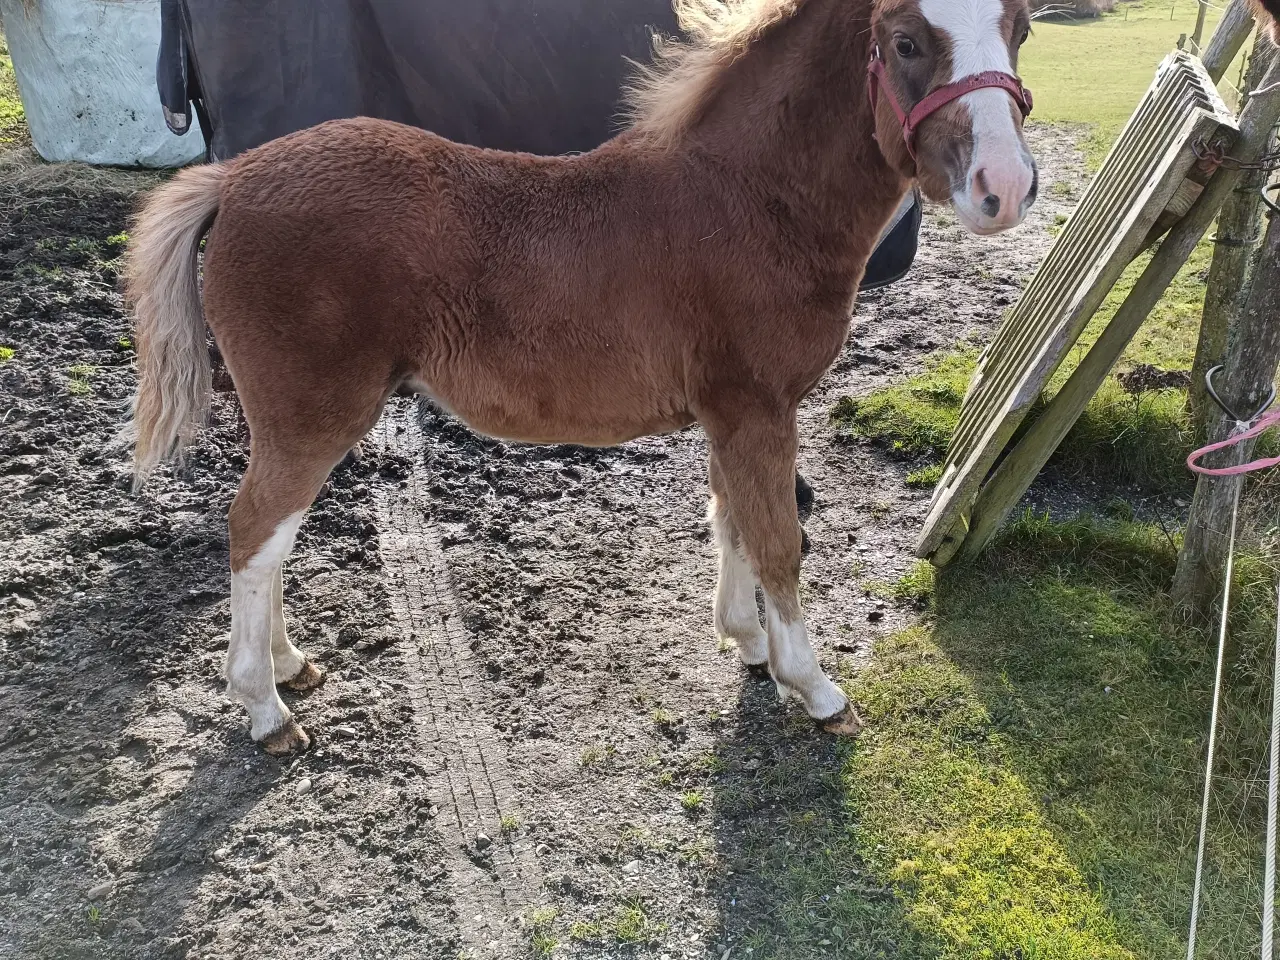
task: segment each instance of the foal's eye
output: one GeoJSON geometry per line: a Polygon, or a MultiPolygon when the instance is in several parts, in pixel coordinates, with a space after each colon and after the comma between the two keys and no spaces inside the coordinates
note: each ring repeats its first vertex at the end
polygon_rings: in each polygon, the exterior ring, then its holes
{"type": "Polygon", "coordinates": [[[1031,33],[1029,28],[1023,31],[1019,40],[1019,46],[1023,45],[1029,40],[1031,33]]]}
{"type": "Polygon", "coordinates": [[[915,42],[907,36],[897,36],[894,41],[896,51],[899,57],[906,59],[916,56],[917,52],[917,48],[915,42]]]}

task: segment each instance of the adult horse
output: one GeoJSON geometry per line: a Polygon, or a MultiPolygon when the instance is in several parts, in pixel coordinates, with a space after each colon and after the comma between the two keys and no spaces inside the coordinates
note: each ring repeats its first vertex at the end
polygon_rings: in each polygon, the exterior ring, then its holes
{"type": "Polygon", "coordinates": [[[206,320],[230,369],[252,434],[250,463],[231,510],[232,628],[226,667],[229,692],[248,708],[253,739],[282,754],[309,743],[276,687],[310,688],[323,677],[286,636],[280,573],[306,511],[334,465],[373,427],[390,395],[406,383],[431,396],[479,432],[523,442],[608,445],[701,423],[710,448],[711,517],[720,556],[714,623],[750,668],[767,666],[782,696],[795,696],[826,730],[852,734],[860,724],[846,696],[822,671],[808,641],[798,590],[801,537],[793,491],[798,406],[843,348],[860,279],[879,232],[915,181],[977,234],[1018,225],[1036,196],[1037,173],[1020,129],[1031,99],[1014,74],[1019,48],[1030,32],[1026,0],[677,0],[689,41],[669,48],[634,84],[632,125],[594,152],[546,159],[462,146],[420,130],[378,120],[336,121],[278,140],[226,163],[187,170],[150,196],[132,234],[127,288],[136,312],[140,384],[134,408],[135,466],[139,481],[193,436],[210,406],[206,320]],[[196,262],[206,233],[202,318],[196,262]],[[754,605],[757,584],[765,596],[765,626],[754,605]]]}

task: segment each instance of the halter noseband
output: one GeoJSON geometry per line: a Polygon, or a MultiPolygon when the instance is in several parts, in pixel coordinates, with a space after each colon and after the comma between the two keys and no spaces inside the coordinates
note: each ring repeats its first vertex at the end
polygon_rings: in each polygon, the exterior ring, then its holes
{"type": "Polygon", "coordinates": [[[881,91],[885,94],[901,125],[905,143],[912,160],[916,162],[915,137],[921,123],[944,106],[976,90],[988,88],[1002,89],[1009,93],[1021,110],[1024,119],[1032,113],[1033,101],[1031,91],[1025,87],[1017,76],[997,71],[978,73],[939,87],[932,91],[908,113],[902,109],[887,78],[885,62],[878,43],[872,46],[871,60],[868,68],[869,80],[869,93],[874,117],[881,91]]]}

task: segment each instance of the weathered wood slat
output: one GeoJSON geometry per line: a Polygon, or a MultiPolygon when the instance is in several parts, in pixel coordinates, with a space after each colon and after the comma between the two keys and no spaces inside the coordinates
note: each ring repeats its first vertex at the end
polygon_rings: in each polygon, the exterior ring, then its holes
{"type": "Polygon", "coordinates": [[[940,565],[951,560],[968,534],[969,514],[989,473],[1048,382],[1129,263],[1142,250],[1162,214],[1175,202],[1196,162],[1191,146],[1196,140],[1229,140],[1235,122],[1198,59],[1177,51],[1163,62],[1153,83],[1096,178],[1017,304],[979,361],[917,551],[940,565]]]}
{"type": "MultiPolygon", "coordinates": [[[[1082,413],[1140,327],[1213,222],[1223,204],[1241,180],[1241,171],[1223,168],[1214,177],[1186,216],[1169,234],[1102,335],[1040,417],[1002,463],[983,490],[973,512],[973,523],[962,549],[971,558],[986,545],[1082,413]]],[[[1240,118],[1240,136],[1233,150],[1245,162],[1261,156],[1271,142],[1271,132],[1280,115],[1280,97],[1267,97],[1252,101],[1240,118]]],[[[1280,81],[1280,65],[1272,65],[1264,82],[1280,81]]]]}

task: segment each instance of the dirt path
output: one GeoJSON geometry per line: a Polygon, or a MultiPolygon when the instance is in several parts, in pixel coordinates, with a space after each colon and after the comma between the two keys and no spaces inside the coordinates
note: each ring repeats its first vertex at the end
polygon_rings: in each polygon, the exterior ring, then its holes
{"type": "MultiPolygon", "coordinates": [[[[224,700],[217,677],[229,621],[225,513],[246,456],[231,397],[217,397],[214,426],[181,476],[167,476],[135,498],[119,457],[105,450],[131,388],[131,352],[111,262],[132,201],[126,193],[40,189],[0,206],[0,343],[17,351],[0,369],[0,912],[0,957],[522,957],[553,936],[560,956],[736,957],[783,923],[770,866],[805,853],[811,824],[839,807],[837,746],[717,648],[709,625],[714,559],[705,522],[704,442],[696,430],[607,451],[517,448],[478,439],[413,401],[396,401],[359,460],[340,467],[307,521],[286,574],[286,605],[296,637],[329,671],[329,683],[294,705],[318,746],[290,763],[265,757],[249,744],[240,709],[224,700]]],[[[850,346],[803,412],[802,470],[817,489],[803,589],[819,654],[831,671],[854,669],[875,639],[912,616],[891,608],[878,622],[858,583],[901,575],[928,496],[903,487],[903,468],[871,448],[836,444],[825,419],[837,395],[865,393],[914,368],[923,354],[990,329],[1048,243],[1046,227],[1070,202],[1047,190],[1031,224],[1011,237],[974,241],[943,212],[929,215],[920,263],[908,283],[864,300],[850,346]]],[[[1034,138],[1046,183],[1082,177],[1068,133],[1039,129],[1034,138]]],[[[884,894],[848,864],[841,880],[884,894]]]]}

